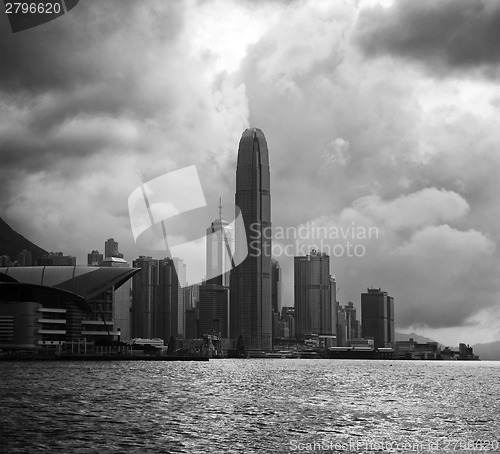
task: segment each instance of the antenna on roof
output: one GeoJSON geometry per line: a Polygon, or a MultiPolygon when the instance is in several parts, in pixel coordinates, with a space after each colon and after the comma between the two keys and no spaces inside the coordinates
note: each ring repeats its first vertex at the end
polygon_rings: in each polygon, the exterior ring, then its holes
{"type": "Polygon", "coordinates": [[[219,219],[222,220],[222,207],[221,196],[219,199],[219,219]]]}

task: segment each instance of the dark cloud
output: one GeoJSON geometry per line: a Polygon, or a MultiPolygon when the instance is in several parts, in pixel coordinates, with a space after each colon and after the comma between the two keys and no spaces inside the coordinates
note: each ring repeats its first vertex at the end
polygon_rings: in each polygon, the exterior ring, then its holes
{"type": "Polygon", "coordinates": [[[487,77],[497,73],[496,68],[500,61],[500,2],[493,0],[398,0],[389,9],[379,6],[363,9],[360,14],[354,38],[367,56],[373,56],[389,54],[422,62],[435,72],[441,73],[451,69],[464,70],[481,67],[487,77]]]}
{"type": "MultiPolygon", "coordinates": [[[[0,165],[7,180],[5,186],[16,181],[15,174],[57,169],[63,160],[73,160],[75,174],[87,157],[101,153],[113,154],[119,150],[123,156],[132,147],[141,150],[136,138],[144,128],[147,136],[154,136],[154,127],[142,127],[141,122],[147,121],[162,109],[168,111],[171,106],[163,101],[169,96],[175,100],[178,91],[173,70],[181,52],[172,50],[182,30],[184,9],[171,3],[151,3],[147,9],[132,1],[111,1],[104,3],[90,0],[81,3],[71,12],[47,24],[14,34],[4,30],[0,44],[0,59],[2,66],[0,73],[0,150],[2,157],[0,165]]],[[[3,29],[8,30],[7,16],[1,15],[0,20],[3,29]]],[[[141,144],[146,144],[147,140],[141,139],[141,144]]]]}
{"type": "MultiPolygon", "coordinates": [[[[2,64],[0,75],[0,90],[11,91],[28,91],[37,93],[48,89],[52,90],[73,89],[81,87],[85,82],[108,80],[114,83],[125,73],[140,74],[141,68],[136,64],[147,52],[142,44],[150,37],[154,36],[155,42],[162,41],[166,43],[174,39],[182,28],[183,21],[179,9],[170,3],[161,8],[156,4],[144,9],[139,3],[130,0],[102,2],[92,0],[79,3],[77,7],[69,13],[51,22],[33,29],[14,34],[3,31],[0,46],[0,60],[2,64]],[[123,34],[124,27],[129,33],[123,34]],[[122,51],[126,45],[126,52],[122,51]],[[113,54],[113,45],[116,50],[113,54]]],[[[3,30],[9,29],[7,17],[4,14],[1,18],[3,30]]]]}

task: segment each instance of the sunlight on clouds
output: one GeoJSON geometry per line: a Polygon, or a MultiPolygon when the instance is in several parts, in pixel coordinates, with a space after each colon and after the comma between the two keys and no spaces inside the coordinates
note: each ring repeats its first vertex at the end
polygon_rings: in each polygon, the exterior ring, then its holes
{"type": "Polygon", "coordinates": [[[354,208],[364,213],[369,214],[372,218],[394,230],[409,228],[415,228],[458,219],[466,215],[469,210],[469,206],[465,199],[455,192],[433,188],[426,188],[415,193],[404,195],[390,201],[383,200],[377,195],[366,196],[357,200],[353,203],[354,208]]]}
{"type": "Polygon", "coordinates": [[[394,4],[394,0],[360,0],[358,4],[361,8],[368,7],[382,6],[382,7],[386,8],[390,7],[394,4]]]}
{"type": "Polygon", "coordinates": [[[194,56],[203,58],[214,74],[221,72],[232,72],[238,69],[247,52],[248,46],[258,41],[266,31],[270,29],[277,21],[281,9],[279,5],[265,4],[260,3],[257,7],[250,3],[238,3],[227,0],[198,3],[195,7],[189,8],[187,15],[186,34],[189,38],[192,52],[194,56]]]}
{"type": "Polygon", "coordinates": [[[424,114],[428,115],[437,113],[441,118],[446,111],[447,113],[445,120],[449,121],[466,112],[468,112],[480,118],[493,120],[496,115],[495,107],[491,104],[491,100],[500,96],[500,89],[497,84],[483,80],[470,80],[456,79],[451,81],[448,79],[427,79],[425,78],[416,84],[415,89],[419,102],[424,114]]]}

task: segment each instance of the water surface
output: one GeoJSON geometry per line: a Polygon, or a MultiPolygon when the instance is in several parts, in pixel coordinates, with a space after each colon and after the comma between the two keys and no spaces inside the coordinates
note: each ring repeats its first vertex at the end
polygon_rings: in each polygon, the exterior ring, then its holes
{"type": "Polygon", "coordinates": [[[189,453],[388,452],[391,445],[395,452],[411,452],[408,443],[421,452],[469,452],[479,451],[500,452],[496,447],[500,441],[500,362],[365,361],[347,360],[252,359],[248,360],[215,360],[201,362],[0,362],[0,452],[13,453],[59,452],[70,453],[189,453]]]}

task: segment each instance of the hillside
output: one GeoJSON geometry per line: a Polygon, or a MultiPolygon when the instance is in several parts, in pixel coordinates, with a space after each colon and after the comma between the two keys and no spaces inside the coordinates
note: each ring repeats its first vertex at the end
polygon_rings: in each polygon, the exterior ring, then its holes
{"type": "Polygon", "coordinates": [[[478,344],[473,345],[473,350],[475,354],[479,356],[481,360],[500,360],[500,341],[494,341],[494,342],[478,344]]]}
{"type": "Polygon", "coordinates": [[[26,250],[31,252],[33,260],[47,253],[48,252],[33,243],[15,231],[0,217],[0,255],[8,255],[12,261],[17,260],[18,253],[26,250]]]}

